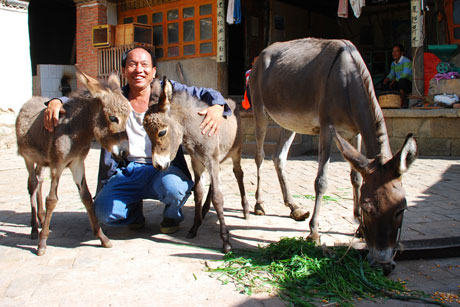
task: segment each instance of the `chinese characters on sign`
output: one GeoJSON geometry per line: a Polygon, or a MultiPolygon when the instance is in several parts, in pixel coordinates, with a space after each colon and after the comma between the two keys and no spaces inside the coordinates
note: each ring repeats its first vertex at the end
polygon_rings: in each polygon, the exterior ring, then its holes
{"type": "Polygon", "coordinates": [[[421,15],[421,7],[420,0],[411,0],[411,46],[414,47],[419,47],[423,45],[423,15],[421,15]]]}
{"type": "Polygon", "coordinates": [[[226,60],[225,49],[225,23],[224,0],[217,0],[217,62],[225,62],[226,60]]]}

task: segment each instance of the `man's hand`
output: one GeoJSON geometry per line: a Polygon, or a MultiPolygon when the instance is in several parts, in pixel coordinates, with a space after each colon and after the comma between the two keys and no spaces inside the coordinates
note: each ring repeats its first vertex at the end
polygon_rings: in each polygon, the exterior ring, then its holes
{"type": "Polygon", "coordinates": [[[208,136],[217,135],[221,123],[224,118],[223,117],[224,106],[222,105],[214,105],[198,112],[198,114],[205,117],[200,127],[202,134],[206,134],[209,130],[209,132],[208,136]]]}
{"type": "Polygon", "coordinates": [[[45,129],[49,131],[49,132],[53,132],[55,127],[58,125],[59,115],[61,114],[65,114],[65,110],[62,107],[62,102],[58,99],[52,99],[48,104],[48,106],[44,114],[44,123],[45,129]]]}

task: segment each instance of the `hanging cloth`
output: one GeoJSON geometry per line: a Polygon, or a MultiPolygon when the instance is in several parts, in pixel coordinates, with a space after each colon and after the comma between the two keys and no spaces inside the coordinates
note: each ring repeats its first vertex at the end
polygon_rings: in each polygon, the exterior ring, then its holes
{"type": "Polygon", "coordinates": [[[365,6],[365,0],[350,0],[350,4],[353,10],[355,17],[358,18],[360,17],[362,8],[363,7],[365,6]]]}
{"type": "Polygon", "coordinates": [[[348,18],[348,0],[339,0],[338,10],[337,13],[338,17],[344,18],[348,18]]]}
{"type": "Polygon", "coordinates": [[[233,16],[235,25],[236,24],[240,24],[241,22],[242,15],[241,12],[241,0],[234,0],[234,11],[233,16]]]}
{"type": "Polygon", "coordinates": [[[228,4],[226,20],[229,25],[230,23],[230,25],[234,23],[234,0],[229,0],[228,4]]]}

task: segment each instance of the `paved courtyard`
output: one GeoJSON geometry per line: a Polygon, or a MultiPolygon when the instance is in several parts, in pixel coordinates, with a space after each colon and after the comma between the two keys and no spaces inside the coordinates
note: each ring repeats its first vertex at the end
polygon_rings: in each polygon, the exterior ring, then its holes
{"type": "MultiPolygon", "coordinates": [[[[145,201],[144,206],[147,223],[146,228],[138,231],[121,228],[103,228],[114,245],[111,249],[101,248],[92,233],[84,206],[80,201],[69,170],[65,170],[59,188],[59,201],[52,220],[47,252],[42,258],[35,255],[38,241],[30,240],[30,205],[26,186],[27,175],[22,158],[17,155],[15,148],[0,149],[0,157],[4,162],[0,169],[0,306],[7,306],[227,306],[282,306],[283,302],[276,297],[263,294],[248,296],[238,293],[232,284],[223,285],[204,270],[206,262],[210,263],[222,257],[218,222],[215,212],[211,209],[195,239],[186,239],[186,235],[193,222],[194,205],[192,196],[185,206],[186,218],[179,233],[171,235],[160,234],[159,227],[163,205],[154,201],[145,201]]],[[[442,240],[451,242],[460,238],[460,157],[420,157],[403,177],[409,207],[405,215],[402,236],[402,241],[431,245],[442,240]]],[[[234,249],[249,248],[277,241],[282,237],[307,236],[308,222],[296,222],[289,218],[289,209],[283,205],[281,192],[272,161],[268,158],[263,165],[263,188],[267,216],[253,216],[248,220],[244,220],[237,185],[232,173],[231,163],[227,162],[222,166],[221,177],[225,199],[225,216],[234,249]]],[[[328,245],[349,243],[357,227],[352,218],[352,192],[349,180],[349,165],[338,155],[334,155],[329,168],[328,200],[323,204],[320,221],[321,240],[328,245]]],[[[408,287],[432,292],[439,291],[458,294],[460,283],[460,258],[401,261],[390,277],[408,280],[408,287]]],[[[314,190],[313,185],[317,168],[316,156],[303,156],[289,159],[286,167],[294,199],[312,211],[314,190]]],[[[252,210],[256,185],[255,163],[252,156],[242,159],[246,189],[252,210]]],[[[88,185],[91,191],[95,190],[99,151],[96,144],[86,160],[88,185]]],[[[388,301],[395,306],[415,306],[420,304],[388,301]]],[[[49,186],[49,177],[47,174],[43,190],[46,196],[49,186]]],[[[362,302],[357,305],[367,306],[370,302],[362,302]]]]}

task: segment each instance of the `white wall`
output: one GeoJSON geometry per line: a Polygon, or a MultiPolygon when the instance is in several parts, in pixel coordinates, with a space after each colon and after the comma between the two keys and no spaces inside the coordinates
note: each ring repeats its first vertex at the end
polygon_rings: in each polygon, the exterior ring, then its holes
{"type": "Polygon", "coordinates": [[[77,84],[75,72],[76,70],[74,65],[67,65],[45,64],[38,64],[37,67],[37,75],[34,79],[34,95],[39,95],[45,97],[52,98],[61,97],[63,93],[59,90],[61,79],[65,74],[69,79],[69,83],[72,90],[77,90],[77,84]]]}
{"type": "Polygon", "coordinates": [[[11,109],[17,114],[22,104],[32,96],[32,78],[29,41],[28,18],[28,14],[26,10],[17,10],[0,6],[0,40],[1,44],[0,53],[0,110],[6,110],[11,109]]]}

